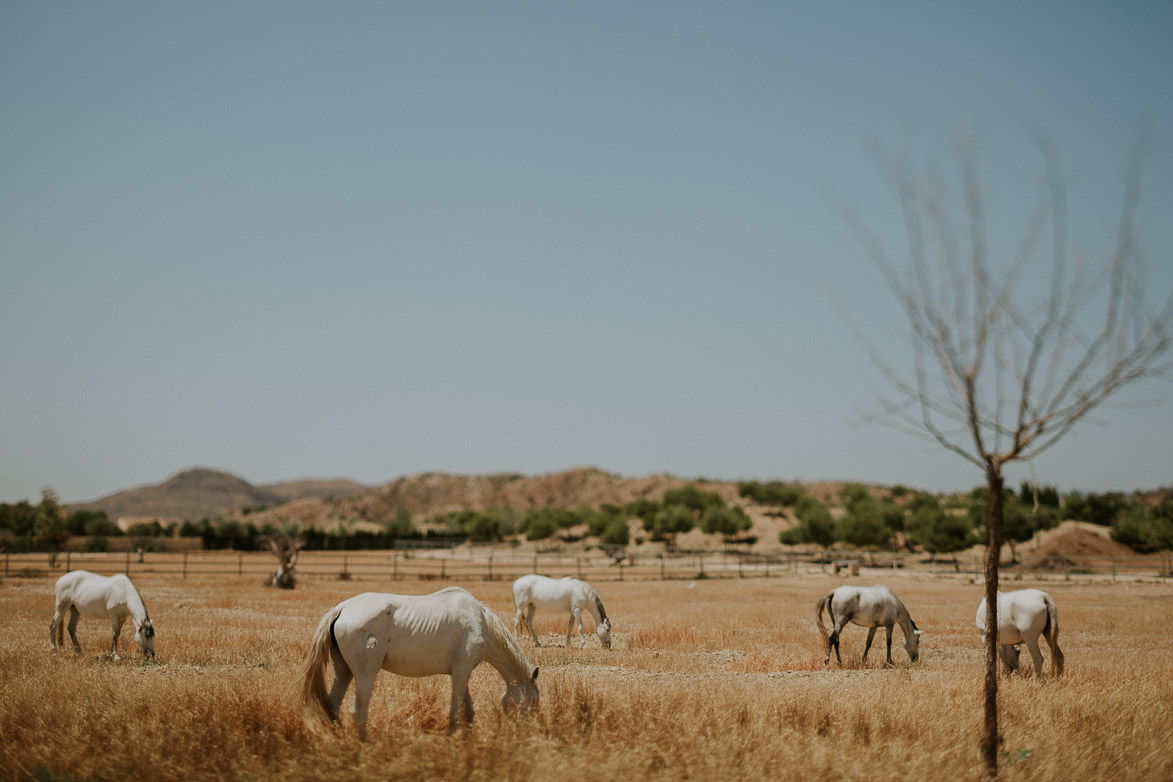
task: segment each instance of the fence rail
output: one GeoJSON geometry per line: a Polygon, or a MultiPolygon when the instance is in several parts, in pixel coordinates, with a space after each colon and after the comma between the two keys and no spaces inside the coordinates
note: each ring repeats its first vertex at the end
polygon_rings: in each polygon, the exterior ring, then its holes
{"type": "MultiPolygon", "coordinates": [[[[297,577],[366,580],[511,580],[532,571],[554,576],[577,576],[599,581],[691,579],[704,578],[748,578],[808,573],[876,574],[877,570],[894,569],[936,576],[982,577],[984,567],[980,557],[930,561],[919,555],[837,551],[832,558],[801,552],[787,552],[769,555],[722,552],[646,556],[629,554],[617,557],[598,551],[570,555],[565,553],[522,553],[512,549],[472,548],[446,550],[327,552],[301,552],[297,567],[297,577]]],[[[275,560],[269,553],[224,551],[146,552],[4,554],[3,576],[37,578],[59,575],[75,568],[106,574],[119,572],[185,579],[212,576],[248,577],[263,580],[275,571],[275,560]]],[[[1120,580],[1171,577],[1172,554],[1128,557],[1083,556],[1036,558],[1002,564],[1003,579],[1068,579],[1074,576],[1120,580]]]]}

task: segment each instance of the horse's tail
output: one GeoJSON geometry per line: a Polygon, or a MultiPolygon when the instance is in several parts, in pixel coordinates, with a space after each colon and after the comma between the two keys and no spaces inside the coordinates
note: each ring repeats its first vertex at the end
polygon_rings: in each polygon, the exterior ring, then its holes
{"type": "Polygon", "coordinates": [[[816,605],[816,623],[822,637],[823,643],[826,644],[829,638],[829,634],[823,622],[823,610],[826,605],[828,616],[831,613],[830,604],[834,589],[823,597],[816,605]]]}
{"type": "Polygon", "coordinates": [[[1044,635],[1052,652],[1052,671],[1058,677],[1063,673],[1064,663],[1064,656],[1059,646],[1058,639],[1059,627],[1057,607],[1050,595],[1044,595],[1044,600],[1047,610],[1047,624],[1044,630],[1044,635]]]}
{"type": "MultiPolygon", "coordinates": [[[[325,673],[326,667],[337,648],[332,627],[342,611],[342,606],[338,605],[323,616],[312,638],[309,650],[302,666],[300,678],[301,682],[300,692],[302,705],[305,710],[305,720],[308,727],[315,732],[338,720],[338,715],[329,698],[325,683],[325,673]]],[[[340,655],[336,661],[341,662],[340,655]]]]}

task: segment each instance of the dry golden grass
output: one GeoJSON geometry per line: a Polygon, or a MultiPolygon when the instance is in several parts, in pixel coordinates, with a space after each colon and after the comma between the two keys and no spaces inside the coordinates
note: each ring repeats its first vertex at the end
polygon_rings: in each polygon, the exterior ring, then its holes
{"type": "MultiPolygon", "coordinates": [[[[566,619],[540,613],[535,619],[544,647],[523,643],[531,661],[541,666],[542,709],[533,721],[512,721],[500,715],[501,680],[490,667],[479,668],[472,683],[478,718],[468,737],[445,736],[449,682],[446,677],[415,680],[381,674],[370,711],[371,743],[359,744],[350,728],[319,738],[305,728],[293,692],[298,666],[320,614],[340,600],[365,589],[427,593],[436,583],[304,581],[294,593],[267,589],[248,579],[138,579],[157,630],[158,661],[144,664],[124,632],[122,662],[103,654],[107,624],[85,619],[78,630],[85,654],[48,654],[52,581],[8,579],[0,588],[0,671],[0,777],[7,779],[474,779],[763,779],[767,778],[977,780],[984,776],[978,753],[982,654],[972,619],[982,587],[956,581],[890,575],[884,579],[903,598],[924,633],[919,664],[909,664],[896,631],[893,668],[883,667],[882,631],[868,667],[858,664],[866,631],[853,625],[843,634],[844,667],[825,670],[812,612],[816,600],[839,581],[824,577],[688,582],[597,583],[615,625],[610,652],[589,635],[587,648],[564,647],[566,619]]],[[[1003,770],[1006,779],[1173,779],[1167,735],[1173,703],[1173,585],[1044,584],[1059,604],[1068,674],[1060,681],[1015,677],[1002,679],[1003,770]]],[[[508,582],[463,584],[513,624],[508,582]]]]}

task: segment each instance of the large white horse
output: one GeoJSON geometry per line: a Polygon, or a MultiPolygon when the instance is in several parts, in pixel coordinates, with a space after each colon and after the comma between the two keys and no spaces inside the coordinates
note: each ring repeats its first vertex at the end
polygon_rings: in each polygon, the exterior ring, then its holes
{"type": "Polygon", "coordinates": [[[452,587],[424,596],[366,593],[342,601],[323,616],[313,636],[301,673],[301,697],[312,729],[337,721],[342,700],[352,680],[356,681],[353,715],[359,738],[365,741],[368,708],[376,676],[381,669],[404,676],[419,677],[446,674],[452,677],[452,689],[448,733],[455,732],[461,720],[468,726],[475,716],[468,686],[471,673],[480,662],[489,662],[508,684],[501,702],[507,711],[529,712],[538,706],[537,667],[529,664],[518,643],[495,613],[464,589],[452,587]],[[334,682],[328,693],[325,687],[324,672],[329,661],[333,662],[334,682]]]}
{"type": "MultiPolygon", "coordinates": [[[[1051,668],[1056,677],[1062,674],[1064,665],[1064,656],[1058,644],[1059,623],[1056,604],[1047,593],[1036,589],[1025,589],[1006,593],[998,592],[998,633],[999,655],[1008,671],[1013,672],[1019,667],[1019,644],[1025,643],[1033,660],[1036,677],[1041,677],[1043,658],[1038,640],[1040,636],[1045,638],[1052,653],[1051,668]]],[[[986,602],[983,596],[977,611],[976,623],[985,645],[986,602]]]]}
{"type": "Polygon", "coordinates": [[[867,587],[841,586],[830,591],[816,605],[816,622],[826,647],[825,666],[829,664],[832,647],[840,665],[839,641],[840,633],[849,621],[869,629],[861,661],[865,663],[877,628],[883,626],[886,631],[886,662],[893,665],[891,650],[894,624],[899,623],[904,635],[904,646],[912,662],[918,661],[919,636],[921,632],[916,626],[904,605],[886,585],[867,587]],[[822,615],[824,606],[834,625],[829,635],[824,625],[822,615]]]}
{"type": "Polygon", "coordinates": [[[604,648],[611,648],[611,625],[598,594],[587,582],[571,577],[555,579],[536,574],[529,574],[516,579],[512,588],[516,608],[515,631],[520,638],[520,629],[523,622],[528,629],[536,645],[541,646],[531,620],[538,609],[571,613],[566,644],[570,644],[573,631],[576,624],[584,647],[586,643],[581,616],[584,608],[595,620],[595,630],[604,648]]]}
{"type": "Polygon", "coordinates": [[[77,569],[59,578],[55,586],[55,611],[50,627],[51,647],[54,653],[63,641],[63,622],[66,612],[70,614],[68,631],[76,652],[82,651],[75,632],[80,616],[109,618],[112,631],[111,651],[115,660],[120,659],[117,646],[122,625],[129,616],[135,628],[134,639],[147,658],[154,657],[154,630],[141,595],[126,575],[118,574],[108,577],[77,569]]]}

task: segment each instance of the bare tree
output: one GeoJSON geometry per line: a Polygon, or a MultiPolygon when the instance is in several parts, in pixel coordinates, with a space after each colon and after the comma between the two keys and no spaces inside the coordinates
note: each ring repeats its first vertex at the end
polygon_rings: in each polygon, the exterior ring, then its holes
{"type": "Polygon", "coordinates": [[[997,775],[997,600],[1000,550],[1002,546],[1004,465],[1017,460],[1030,460],[1067,435],[1078,422],[1124,387],[1150,376],[1167,376],[1173,333],[1173,296],[1152,306],[1146,293],[1144,258],[1138,243],[1142,157],[1139,143],[1129,162],[1119,222],[1111,252],[1097,267],[1075,262],[1070,251],[1065,179],[1056,149],[1043,133],[1034,133],[1042,174],[1035,209],[1006,257],[996,258],[990,240],[978,157],[970,143],[956,145],[957,178],[954,186],[916,172],[906,161],[895,161],[887,169],[904,221],[906,256],[899,264],[849,210],[846,216],[906,316],[912,361],[904,369],[891,362],[857,329],[873,360],[890,385],[893,394],[881,401],[879,420],[933,442],[982,469],[988,489],[985,573],[986,600],[983,759],[991,775],[997,775]]]}
{"type": "Polygon", "coordinates": [[[281,532],[268,535],[266,541],[271,551],[277,559],[279,564],[275,573],[270,577],[269,584],[282,589],[293,589],[296,582],[294,571],[300,550],[305,546],[305,542],[291,525],[281,532]]]}

